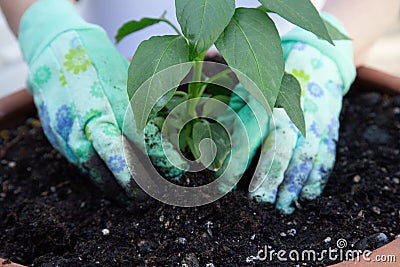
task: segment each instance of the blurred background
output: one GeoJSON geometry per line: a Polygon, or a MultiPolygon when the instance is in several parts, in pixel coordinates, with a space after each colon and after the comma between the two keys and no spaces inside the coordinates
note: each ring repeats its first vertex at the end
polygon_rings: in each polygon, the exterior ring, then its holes
{"type": "MultiPolygon", "coordinates": [[[[114,37],[119,27],[125,22],[132,19],[138,20],[142,17],[147,16],[160,16],[165,9],[169,10],[166,17],[176,23],[174,9],[173,1],[155,0],[161,3],[158,5],[153,3],[141,5],[140,9],[134,8],[127,8],[126,4],[118,4],[118,2],[126,0],[114,0],[112,5],[114,10],[103,8],[101,3],[110,5],[108,0],[97,0],[95,5],[90,5],[90,0],[78,2],[78,10],[84,18],[91,22],[99,24],[106,29],[112,42],[114,42],[114,37]]],[[[26,87],[25,84],[27,72],[27,67],[24,62],[16,39],[9,30],[6,21],[0,11],[0,98],[26,87]]],[[[400,77],[400,19],[399,22],[390,29],[375,44],[371,50],[367,60],[366,66],[374,68],[396,76],[400,77]]],[[[127,38],[116,46],[122,54],[128,58],[132,57],[133,53],[140,41],[145,39],[154,34],[173,33],[168,26],[159,24],[150,29],[146,29],[127,38]]],[[[246,3],[246,5],[255,6],[259,5],[256,0],[237,0],[237,6],[246,3]]],[[[325,0],[314,0],[317,2],[325,0]]]]}

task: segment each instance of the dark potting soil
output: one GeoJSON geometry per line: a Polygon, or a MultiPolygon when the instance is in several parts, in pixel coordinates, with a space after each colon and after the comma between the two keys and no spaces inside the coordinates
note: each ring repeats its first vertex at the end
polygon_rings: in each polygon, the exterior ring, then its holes
{"type": "MultiPolygon", "coordinates": [[[[148,209],[133,213],[107,199],[80,172],[57,153],[46,140],[37,120],[32,119],[15,130],[1,132],[0,153],[0,257],[31,266],[186,266],[247,266],[324,266],[340,261],[326,258],[313,261],[280,262],[275,255],[272,261],[261,261],[254,258],[261,249],[295,251],[300,252],[313,249],[317,252],[337,248],[337,240],[346,239],[348,249],[353,245],[360,249],[373,249],[376,244],[365,238],[381,232],[391,240],[400,232],[400,138],[400,97],[392,97],[375,93],[359,93],[353,88],[351,93],[345,97],[337,154],[337,163],[323,196],[314,201],[301,202],[296,212],[288,217],[265,205],[249,200],[246,196],[246,190],[236,190],[214,203],[199,208],[180,208],[157,203],[148,209]]],[[[195,175],[190,180],[204,179],[195,175]]]]}

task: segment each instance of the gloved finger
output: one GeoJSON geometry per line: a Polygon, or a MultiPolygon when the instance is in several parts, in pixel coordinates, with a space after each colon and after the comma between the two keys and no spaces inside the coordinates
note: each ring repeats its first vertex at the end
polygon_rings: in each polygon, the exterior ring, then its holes
{"type": "Polygon", "coordinates": [[[124,204],[132,207],[131,199],[128,198],[124,190],[117,184],[113,175],[104,163],[95,152],[91,144],[82,131],[72,129],[74,124],[77,124],[77,119],[73,117],[69,110],[65,107],[59,110],[55,115],[54,122],[50,121],[51,115],[48,111],[46,105],[40,99],[36,99],[39,115],[41,119],[43,130],[51,144],[58,150],[67,155],[65,155],[69,160],[77,165],[86,174],[90,177],[93,183],[109,196],[124,204]],[[64,137],[60,135],[66,135],[64,137]]]}
{"type": "MultiPolygon", "coordinates": [[[[229,108],[231,109],[238,114],[247,104],[249,101],[249,92],[240,84],[238,84],[234,89],[231,95],[229,103],[229,108]]],[[[236,126],[235,125],[235,116],[233,116],[231,112],[226,112],[221,115],[223,116],[218,116],[218,122],[223,125],[226,125],[227,129],[231,132],[234,132],[236,126]]],[[[241,117],[241,120],[245,123],[246,118],[241,117]]],[[[246,119],[255,119],[253,115],[246,119]]]]}
{"type": "Polygon", "coordinates": [[[229,107],[227,110],[225,117],[232,117],[231,127],[227,121],[222,121],[219,117],[218,122],[226,128],[230,128],[232,137],[230,138],[231,142],[231,152],[224,161],[223,165],[215,175],[219,178],[224,172],[224,176],[229,178],[225,181],[220,181],[220,190],[226,192],[230,190],[234,184],[238,181],[250,164],[251,160],[256,152],[262,141],[268,133],[268,126],[270,117],[264,108],[255,98],[248,95],[247,102],[238,112],[229,107]]]}
{"type": "Polygon", "coordinates": [[[278,197],[276,205],[277,209],[281,210],[284,214],[290,214],[294,211],[294,207],[291,206],[298,198],[303,186],[306,182],[314,165],[314,161],[317,153],[318,152],[319,142],[321,135],[312,131],[308,131],[308,135],[307,138],[300,136],[297,143],[296,148],[292,155],[292,159],[285,173],[284,180],[279,189],[278,197]]]}
{"type": "Polygon", "coordinates": [[[187,162],[182,157],[177,148],[173,146],[167,138],[163,137],[161,131],[154,123],[150,122],[147,124],[144,130],[144,134],[138,132],[137,129],[132,109],[128,108],[124,117],[124,121],[122,131],[135,145],[135,146],[149,157],[156,168],[163,176],[171,180],[177,180],[188,170],[189,166],[187,162]]]}
{"type": "MultiPolygon", "coordinates": [[[[246,134],[248,135],[249,143],[250,159],[253,158],[258,148],[261,144],[263,140],[268,134],[270,117],[269,115],[262,105],[253,97],[249,95],[247,100],[247,104],[238,112],[238,115],[246,129],[246,134]]],[[[234,131],[233,136],[234,141],[238,139],[238,143],[242,143],[243,138],[236,136],[234,131]]],[[[249,159],[248,163],[249,165],[250,161],[249,159]]],[[[234,123],[237,124],[237,122],[234,123]]]]}
{"type": "Polygon", "coordinates": [[[69,161],[75,164],[79,164],[79,160],[69,145],[70,136],[74,130],[79,127],[78,117],[75,111],[74,106],[67,92],[60,83],[58,68],[60,63],[50,48],[41,54],[39,58],[32,63],[28,77],[28,88],[33,94],[35,104],[38,110],[39,116],[41,120],[44,133],[53,147],[66,157],[69,161]],[[61,91],[56,89],[61,87],[61,91]]]}
{"type": "Polygon", "coordinates": [[[146,153],[149,157],[156,168],[162,173],[165,178],[172,180],[178,180],[189,168],[188,162],[183,159],[181,155],[176,148],[167,138],[163,137],[160,129],[153,123],[151,122],[146,125],[145,130],[146,153]]]}
{"type": "Polygon", "coordinates": [[[126,191],[121,185],[117,183],[113,173],[110,170],[103,160],[99,157],[97,153],[94,153],[88,160],[82,163],[81,168],[84,172],[88,174],[94,184],[98,187],[109,197],[115,200],[121,204],[129,208],[140,207],[147,198],[142,193],[138,194],[134,199],[132,196],[130,189],[128,195],[126,191]]]}
{"type": "Polygon", "coordinates": [[[241,161],[246,161],[245,165],[246,169],[261,143],[268,133],[270,116],[263,106],[239,83],[232,94],[232,97],[228,107],[222,116],[217,117],[218,124],[219,123],[229,130],[232,135],[232,149],[242,151],[243,156],[241,161]],[[244,159],[244,158],[249,152],[249,158],[244,159]],[[244,142],[245,138],[249,142],[244,142]],[[243,105],[239,104],[240,101],[243,105]]]}
{"type": "MultiPolygon", "coordinates": [[[[93,183],[103,191],[106,195],[122,204],[131,208],[140,206],[140,202],[144,201],[146,198],[139,198],[133,199],[131,193],[132,190],[128,190],[128,194],[126,191],[121,185],[117,183],[113,173],[110,170],[105,163],[99,156],[93,148],[92,144],[87,138],[84,131],[72,131],[68,139],[67,147],[67,151],[71,151],[77,160],[78,160],[77,165],[81,168],[83,172],[89,176],[93,183]]],[[[117,129],[113,130],[109,128],[107,131],[110,135],[110,132],[114,131],[116,137],[121,138],[117,129]]]]}
{"type": "Polygon", "coordinates": [[[249,186],[249,196],[256,199],[257,201],[264,202],[274,203],[279,185],[283,182],[284,172],[289,164],[294,148],[295,148],[299,132],[291,122],[284,110],[279,108],[274,110],[273,117],[270,122],[270,127],[271,131],[267,137],[261,152],[261,156],[257,168],[249,186]]]}
{"type": "MultiPolygon", "coordinates": [[[[320,145],[319,151],[314,162],[314,165],[309,177],[301,191],[301,198],[309,200],[313,200],[320,196],[330,175],[334,165],[335,161],[335,154],[330,153],[324,146],[326,145],[322,143],[320,145]]],[[[328,142],[334,142],[332,139],[328,142]]]]}
{"type": "Polygon", "coordinates": [[[245,106],[249,99],[249,92],[240,84],[239,84],[234,88],[234,92],[233,90],[229,103],[229,106],[235,111],[237,112],[245,106]]]}
{"type": "MultiPolygon", "coordinates": [[[[66,156],[64,152],[66,150],[62,149],[67,146],[67,144],[65,140],[63,140],[61,136],[57,133],[56,128],[52,122],[56,120],[52,117],[56,114],[51,114],[49,111],[48,107],[43,100],[37,97],[34,97],[34,101],[36,106],[38,110],[38,114],[40,118],[42,126],[43,131],[51,145],[58,151],[65,156],[66,156]]],[[[28,83],[29,85],[29,81],[28,79],[28,83]]]]}
{"type": "Polygon", "coordinates": [[[147,173],[142,171],[139,172],[135,171],[143,166],[127,166],[124,151],[124,142],[128,142],[126,138],[122,134],[116,124],[110,123],[111,119],[106,116],[102,116],[94,118],[88,122],[85,131],[87,137],[91,142],[98,155],[105,164],[110,172],[112,173],[118,183],[125,191],[128,196],[129,197],[140,202],[147,199],[147,195],[141,190],[132,177],[131,173],[143,176],[148,175],[147,173]]]}
{"type": "Polygon", "coordinates": [[[337,119],[332,119],[329,125],[325,136],[320,143],[318,151],[313,170],[312,170],[308,179],[301,192],[301,197],[305,199],[312,200],[319,196],[322,192],[325,186],[333,168],[335,163],[336,153],[336,146],[338,138],[338,131],[339,123],[337,119]]]}

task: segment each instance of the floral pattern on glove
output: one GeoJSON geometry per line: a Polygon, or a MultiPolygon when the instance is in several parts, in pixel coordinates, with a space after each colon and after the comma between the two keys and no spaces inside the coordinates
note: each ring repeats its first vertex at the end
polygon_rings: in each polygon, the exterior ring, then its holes
{"type": "Polygon", "coordinates": [[[49,67],[45,65],[44,65],[40,67],[36,69],[36,70],[34,73],[34,83],[38,85],[39,86],[41,86],[47,83],[51,78],[51,71],[49,67]]]}
{"type": "Polygon", "coordinates": [[[314,82],[310,82],[308,85],[307,89],[310,94],[315,97],[318,98],[322,97],[324,94],[324,92],[321,86],[318,84],[314,82]]]}
{"type": "Polygon", "coordinates": [[[339,83],[336,83],[332,80],[330,80],[326,82],[324,86],[325,86],[327,92],[331,94],[332,96],[338,98],[336,97],[341,97],[342,95],[343,84],[339,83]]]}
{"type": "Polygon", "coordinates": [[[291,74],[297,78],[302,86],[302,87],[306,87],[310,79],[310,75],[306,73],[303,69],[293,69],[291,72],[291,74]]]}
{"type": "Polygon", "coordinates": [[[64,87],[67,85],[67,81],[64,73],[62,69],[60,69],[59,72],[59,81],[61,86],[64,87]]]}
{"type": "Polygon", "coordinates": [[[311,60],[311,63],[314,70],[317,70],[323,68],[323,61],[317,58],[315,58],[311,60]]]}
{"type": "Polygon", "coordinates": [[[302,42],[297,42],[293,45],[293,49],[300,51],[302,51],[306,48],[306,44],[302,42]]]}
{"type": "Polygon", "coordinates": [[[121,131],[118,128],[111,124],[109,124],[105,126],[103,131],[106,136],[113,137],[118,137],[122,135],[121,131]]]}
{"type": "Polygon", "coordinates": [[[69,136],[72,130],[73,123],[73,119],[70,107],[66,105],[63,105],[57,110],[56,115],[56,127],[57,131],[63,139],[67,141],[69,140],[69,136]]]}
{"type": "Polygon", "coordinates": [[[72,71],[75,75],[87,71],[88,67],[92,66],[92,63],[85,49],[80,46],[76,47],[78,48],[70,48],[69,52],[65,55],[66,62],[65,60],[64,65],[65,66],[67,71],[71,72],[72,71]]]}
{"type": "Polygon", "coordinates": [[[314,121],[311,125],[310,127],[310,131],[318,138],[319,138],[323,135],[322,134],[319,129],[317,122],[314,121]]]}
{"type": "Polygon", "coordinates": [[[312,100],[308,98],[306,99],[304,99],[303,111],[306,113],[317,113],[319,109],[317,104],[312,100]]]}
{"type": "Polygon", "coordinates": [[[111,171],[115,173],[119,173],[123,171],[126,166],[125,161],[122,156],[118,155],[114,155],[109,158],[108,162],[107,162],[109,167],[111,171]]]}
{"type": "Polygon", "coordinates": [[[46,107],[45,103],[42,103],[39,107],[39,113],[41,120],[42,127],[45,134],[49,141],[53,147],[57,148],[59,145],[57,141],[56,137],[53,132],[50,125],[50,117],[47,106],[46,107]]]}
{"type": "Polygon", "coordinates": [[[94,82],[90,89],[90,93],[93,97],[97,98],[101,98],[104,97],[104,96],[100,82],[96,81],[97,82],[94,82]]]}
{"type": "Polygon", "coordinates": [[[287,175],[287,179],[286,183],[288,187],[288,191],[297,195],[299,194],[302,188],[303,183],[307,178],[312,168],[312,163],[313,159],[311,158],[307,158],[299,165],[292,168],[287,175]]]}

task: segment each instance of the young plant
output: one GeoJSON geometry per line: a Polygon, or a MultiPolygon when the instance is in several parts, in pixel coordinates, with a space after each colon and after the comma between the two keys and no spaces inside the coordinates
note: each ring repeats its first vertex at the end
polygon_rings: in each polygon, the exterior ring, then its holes
{"type": "Polygon", "coordinates": [[[220,90],[210,85],[218,79],[226,79],[229,70],[209,78],[203,74],[203,61],[207,50],[214,44],[245,88],[252,86],[246,76],[260,89],[265,101],[262,101],[267,109],[271,110],[275,107],[282,107],[301,133],[305,136],[305,122],[300,103],[301,87],[294,76],[285,72],[285,66],[280,37],[274,23],[266,12],[276,13],[288,21],[310,32],[334,45],[332,39],[349,39],[329,23],[322,19],[310,0],[259,0],[261,6],[257,8],[235,8],[235,0],[175,0],[176,14],[181,31],[163,16],[159,18],[144,18],[139,21],[130,21],[121,27],[116,38],[117,42],[132,33],[161,22],[167,23],[176,31],[176,35],[155,36],[141,43],[133,57],[129,70],[128,84],[127,88],[134,114],[137,128],[141,132],[149,121],[153,121],[162,128],[166,115],[181,103],[188,101],[184,111],[177,114],[176,121],[188,115],[193,119],[182,128],[168,129],[169,133],[178,135],[177,142],[173,142],[183,150],[189,148],[196,160],[200,157],[199,144],[205,137],[215,141],[217,147],[216,158],[211,165],[211,169],[218,170],[227,154],[229,147],[227,133],[220,125],[202,117],[213,112],[213,105],[198,99],[202,97],[209,97],[229,103],[229,94],[225,93],[220,94],[220,90]],[[186,90],[177,90],[177,87],[192,69],[192,81],[186,90]],[[168,70],[173,68],[173,76],[168,70]]]}

